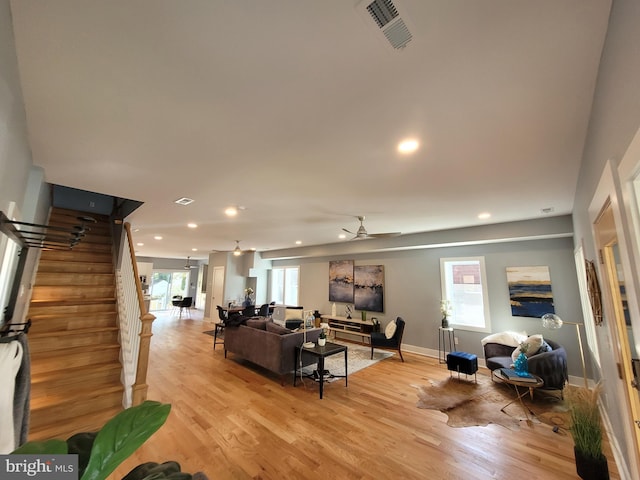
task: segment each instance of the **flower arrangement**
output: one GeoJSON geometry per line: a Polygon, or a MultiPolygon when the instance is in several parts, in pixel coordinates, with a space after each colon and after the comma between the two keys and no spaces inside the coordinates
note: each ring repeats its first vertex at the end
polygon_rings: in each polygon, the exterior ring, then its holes
{"type": "Polygon", "coordinates": [[[254,290],[250,287],[246,287],[244,291],[246,296],[252,295],[254,292],[254,290]]]}
{"type": "Polygon", "coordinates": [[[451,315],[452,307],[452,302],[446,299],[444,299],[440,301],[440,309],[441,313],[445,319],[449,317],[451,315]]]}
{"type": "Polygon", "coordinates": [[[529,343],[525,342],[521,342],[520,344],[519,342],[520,352],[525,354],[528,352],[530,345],[529,343]]]}

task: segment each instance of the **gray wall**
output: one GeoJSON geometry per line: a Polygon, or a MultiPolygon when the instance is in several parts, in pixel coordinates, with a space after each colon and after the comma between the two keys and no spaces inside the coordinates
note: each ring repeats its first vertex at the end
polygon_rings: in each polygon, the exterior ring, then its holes
{"type": "MultiPolygon", "coordinates": [[[[44,172],[39,168],[32,165],[23,100],[16,57],[9,0],[0,0],[0,210],[6,213],[11,202],[15,202],[23,221],[35,223],[46,223],[49,205],[48,190],[44,182],[44,172]]],[[[20,322],[24,320],[24,315],[30,296],[31,282],[38,254],[37,250],[31,249],[21,282],[21,295],[17,300],[13,321],[20,322]]]]}
{"type": "MultiPolygon", "coordinates": [[[[576,245],[583,244],[586,258],[597,258],[589,220],[588,208],[602,174],[606,161],[611,160],[614,166],[618,165],[640,125],[640,27],[640,3],[636,0],[614,0],[612,7],[594,98],[592,112],[574,204],[574,232],[576,245]]],[[[623,453],[633,449],[629,431],[634,428],[629,419],[621,415],[624,402],[616,385],[617,372],[616,367],[617,358],[614,348],[616,342],[612,337],[606,317],[604,324],[597,332],[602,368],[595,373],[600,378],[605,378],[603,399],[612,429],[616,434],[615,439],[623,453]]],[[[621,464],[622,470],[630,471],[633,478],[638,478],[637,466],[621,464]]],[[[622,227],[628,232],[631,226],[624,220],[622,227]]],[[[638,318],[632,318],[634,329],[638,328],[638,318]]]]}
{"type": "MultiPolygon", "coordinates": [[[[449,257],[484,256],[487,275],[491,325],[493,332],[508,330],[525,331],[530,334],[540,333],[564,345],[569,353],[569,369],[571,375],[582,376],[578,344],[575,332],[570,329],[550,332],[543,329],[539,318],[512,317],[510,306],[505,267],[547,265],[550,270],[556,313],[566,321],[582,322],[582,315],[573,252],[573,241],[569,238],[561,238],[465,246],[326,257],[303,259],[274,261],[272,266],[287,266],[300,265],[300,304],[306,309],[318,309],[322,313],[331,313],[331,303],[328,299],[328,268],[330,260],[353,259],[356,265],[385,265],[384,313],[369,312],[368,316],[376,316],[384,324],[398,316],[402,316],[406,321],[404,342],[410,350],[431,354],[438,349],[438,329],[441,319],[439,307],[441,296],[440,271],[440,258],[449,257]]],[[[488,334],[475,332],[455,330],[459,340],[458,349],[483,356],[480,340],[488,334]]],[[[342,314],[345,305],[338,304],[338,313],[342,314]]]]}

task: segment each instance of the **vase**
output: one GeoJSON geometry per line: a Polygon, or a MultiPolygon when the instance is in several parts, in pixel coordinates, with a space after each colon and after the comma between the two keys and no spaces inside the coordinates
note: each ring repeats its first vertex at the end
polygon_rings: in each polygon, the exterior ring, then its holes
{"type": "Polygon", "coordinates": [[[448,318],[445,316],[444,316],[441,321],[441,324],[442,328],[448,328],[449,326],[448,318]]]}
{"type": "Polygon", "coordinates": [[[319,338],[318,341],[318,345],[320,346],[324,346],[326,343],[326,338],[319,338]]]}
{"type": "Polygon", "coordinates": [[[514,362],[514,369],[517,375],[527,376],[528,372],[528,365],[527,356],[521,352],[518,356],[514,362]]]}
{"type": "Polygon", "coordinates": [[[243,307],[248,307],[252,305],[252,301],[250,297],[251,296],[246,296],[244,301],[243,303],[243,307]]]}
{"type": "Polygon", "coordinates": [[[576,464],[576,471],[579,477],[585,480],[608,480],[609,478],[608,464],[605,456],[595,459],[591,457],[586,457],[574,447],[574,453],[576,464]]]}

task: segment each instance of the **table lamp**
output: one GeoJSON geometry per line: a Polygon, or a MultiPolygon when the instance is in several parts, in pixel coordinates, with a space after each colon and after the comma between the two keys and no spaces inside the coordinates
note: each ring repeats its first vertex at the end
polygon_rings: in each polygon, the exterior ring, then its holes
{"type": "Polygon", "coordinates": [[[552,313],[548,313],[541,316],[543,327],[549,329],[558,329],[562,328],[563,324],[575,325],[577,334],[580,351],[582,366],[584,383],[587,390],[589,389],[587,380],[585,360],[581,336],[580,329],[581,323],[568,322],[564,322],[560,317],[552,313]]]}

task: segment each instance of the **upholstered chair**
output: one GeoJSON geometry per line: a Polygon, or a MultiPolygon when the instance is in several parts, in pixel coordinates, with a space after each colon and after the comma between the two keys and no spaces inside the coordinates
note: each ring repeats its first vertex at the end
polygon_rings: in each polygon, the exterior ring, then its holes
{"type": "Polygon", "coordinates": [[[395,332],[391,338],[387,338],[385,332],[372,332],[370,337],[371,347],[371,358],[373,358],[374,348],[397,350],[403,363],[404,361],[401,350],[402,337],[404,332],[405,322],[400,316],[395,321],[396,327],[395,332]]]}

